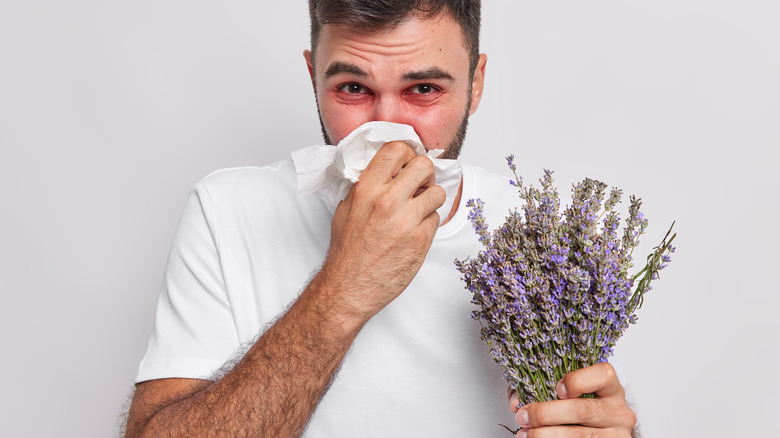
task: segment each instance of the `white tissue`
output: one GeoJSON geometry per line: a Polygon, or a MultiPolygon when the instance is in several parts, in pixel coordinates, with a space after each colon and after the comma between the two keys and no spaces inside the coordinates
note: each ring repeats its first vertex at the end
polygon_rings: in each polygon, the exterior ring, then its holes
{"type": "Polygon", "coordinates": [[[342,200],[346,197],[353,184],[359,180],[360,175],[379,149],[386,143],[392,141],[402,141],[414,148],[418,155],[425,155],[433,161],[435,173],[436,183],[446,191],[446,199],[443,205],[437,210],[442,222],[448,217],[459,188],[463,168],[458,160],[435,158],[445,151],[441,149],[426,151],[412,126],[394,123],[377,121],[362,124],[335,146],[329,145],[316,145],[291,152],[297,175],[298,191],[302,194],[316,193],[335,207],[342,200]]]}

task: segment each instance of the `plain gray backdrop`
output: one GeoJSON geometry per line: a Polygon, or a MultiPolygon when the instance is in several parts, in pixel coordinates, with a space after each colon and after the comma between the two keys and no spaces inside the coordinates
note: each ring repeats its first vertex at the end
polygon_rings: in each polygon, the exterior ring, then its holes
{"type": "MultiPolygon", "coordinates": [[[[313,96],[302,53],[309,46],[306,2],[165,0],[122,2],[87,0],[0,0],[0,332],[2,336],[0,436],[111,437],[149,337],[168,247],[187,193],[194,182],[221,167],[265,164],[288,157],[289,151],[321,142],[313,96]]],[[[514,152],[526,181],[538,180],[545,168],[554,169],[561,191],[588,175],[642,197],[650,224],[638,258],[658,242],[672,221],[677,220],[677,253],[640,312],[640,320],[618,344],[628,388],[646,437],[763,436],[780,426],[777,295],[780,142],[780,32],[778,6],[769,0],[537,1],[485,1],[481,50],[489,54],[484,100],[471,121],[463,159],[508,176],[503,157],[514,152]]],[[[487,424],[486,435],[502,436],[506,433],[487,424]]]]}

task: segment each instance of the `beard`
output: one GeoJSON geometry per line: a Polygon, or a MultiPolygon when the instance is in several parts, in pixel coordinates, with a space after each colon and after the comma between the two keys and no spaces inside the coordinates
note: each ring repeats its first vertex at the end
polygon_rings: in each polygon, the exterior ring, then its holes
{"type": "Polygon", "coordinates": [[[466,108],[466,110],[455,136],[448,146],[444,153],[439,156],[440,159],[457,159],[461,151],[466,135],[468,123],[470,106],[471,106],[471,90],[469,90],[469,96],[466,108]]]}
{"type": "MultiPolygon", "coordinates": [[[[466,135],[470,109],[472,101],[472,87],[470,86],[468,91],[468,95],[466,109],[457,131],[454,137],[445,150],[438,158],[441,159],[457,159],[461,151],[466,135]]],[[[327,134],[316,97],[316,87],[315,89],[315,103],[317,108],[318,116],[324,141],[328,145],[335,145],[327,134]]]]}

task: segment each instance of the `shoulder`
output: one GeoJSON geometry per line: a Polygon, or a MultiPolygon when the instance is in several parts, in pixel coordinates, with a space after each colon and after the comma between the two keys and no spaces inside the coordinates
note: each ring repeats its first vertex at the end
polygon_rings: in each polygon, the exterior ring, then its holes
{"type": "Polygon", "coordinates": [[[310,200],[302,197],[298,192],[295,168],[291,161],[280,161],[261,167],[245,167],[221,169],[211,173],[195,185],[194,191],[203,203],[210,204],[220,211],[244,211],[249,208],[271,211],[279,208],[292,207],[300,203],[307,204],[310,200]]]}
{"type": "Polygon", "coordinates": [[[497,190],[501,192],[507,191],[507,189],[512,189],[510,182],[510,177],[507,175],[501,175],[476,166],[464,165],[464,169],[468,169],[471,173],[475,183],[479,188],[483,188],[489,190],[497,190]]]}
{"type": "Polygon", "coordinates": [[[469,172],[472,183],[466,201],[473,198],[482,200],[485,204],[484,211],[488,219],[503,219],[509,211],[521,205],[521,201],[518,196],[517,189],[510,184],[510,177],[506,175],[502,175],[491,172],[475,166],[464,166],[464,173],[469,172]]]}
{"type": "Polygon", "coordinates": [[[207,192],[209,196],[222,199],[250,195],[254,197],[272,194],[296,194],[296,176],[293,164],[289,161],[280,161],[261,167],[243,167],[222,169],[212,172],[195,185],[197,190],[207,192]]]}
{"type": "Polygon", "coordinates": [[[208,219],[223,228],[238,229],[253,229],[259,226],[282,223],[277,226],[287,226],[286,222],[292,222],[304,220],[322,220],[330,215],[323,200],[315,195],[300,195],[297,188],[297,177],[294,165],[291,161],[281,161],[260,167],[245,167],[222,169],[211,173],[195,185],[193,191],[208,219]]]}

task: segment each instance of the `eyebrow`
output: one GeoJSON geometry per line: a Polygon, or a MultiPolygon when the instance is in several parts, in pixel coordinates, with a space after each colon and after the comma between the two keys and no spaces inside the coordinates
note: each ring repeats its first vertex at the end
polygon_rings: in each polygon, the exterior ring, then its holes
{"type": "Polygon", "coordinates": [[[325,72],[325,78],[329,78],[338,74],[343,73],[349,73],[359,77],[367,77],[368,73],[356,65],[342,62],[335,62],[331,64],[325,72]]]}
{"type": "Polygon", "coordinates": [[[436,79],[451,81],[455,81],[454,77],[445,71],[437,67],[432,67],[427,69],[418,71],[408,72],[403,75],[403,79],[409,81],[436,79]]]}

